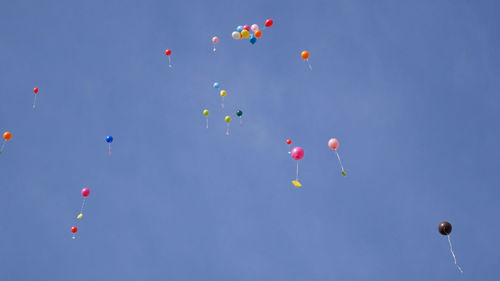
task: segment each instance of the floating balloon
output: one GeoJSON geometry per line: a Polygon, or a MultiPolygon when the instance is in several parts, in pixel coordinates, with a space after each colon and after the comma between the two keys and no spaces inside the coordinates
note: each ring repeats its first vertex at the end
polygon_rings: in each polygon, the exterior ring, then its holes
{"type": "Polygon", "coordinates": [[[230,121],[231,123],[231,118],[230,116],[226,116],[225,119],[224,119],[227,124],[226,136],[227,135],[229,136],[230,135],[229,131],[230,121]]]}
{"type": "Polygon", "coordinates": [[[7,141],[9,141],[12,137],[12,133],[8,131],[6,131],[5,133],[4,131],[3,137],[4,141],[2,142],[2,146],[0,148],[0,154],[2,154],[7,141]]]}
{"type": "Polygon", "coordinates": [[[173,52],[169,49],[168,48],[165,52],[165,54],[168,58],[169,62],[169,67],[172,67],[171,63],[171,59],[170,57],[172,53],[173,52]]]}
{"type": "Polygon", "coordinates": [[[456,257],[453,251],[450,235],[450,234],[452,230],[452,226],[449,222],[445,221],[444,221],[439,224],[438,229],[439,233],[443,235],[447,236],[450,250],[452,256],[455,264],[460,273],[464,273],[462,269],[457,263],[456,257]]]}
{"type": "Polygon", "coordinates": [[[248,30],[244,29],[241,33],[241,36],[244,38],[249,38],[250,34],[248,30]]]}
{"type": "Polygon", "coordinates": [[[262,35],[262,34],[261,30],[257,30],[254,34],[256,38],[260,38],[262,35]]]}
{"type": "Polygon", "coordinates": [[[213,45],[214,43],[213,51],[216,52],[216,49],[215,44],[217,44],[219,40],[220,39],[216,36],[215,35],[212,39],[213,45]]]}
{"type": "Polygon", "coordinates": [[[251,35],[250,36],[250,40],[249,40],[252,45],[254,45],[256,43],[257,39],[253,34],[251,35]]]}
{"type": "Polygon", "coordinates": [[[250,31],[250,26],[246,25],[244,25],[243,28],[243,30],[250,31]]]}
{"type": "Polygon", "coordinates": [[[34,94],[34,95],[33,110],[36,106],[36,101],[37,95],[39,91],[39,89],[35,87],[33,90],[34,94]]]}
{"type": "Polygon", "coordinates": [[[236,115],[239,117],[240,121],[240,127],[242,124],[242,116],[243,114],[242,110],[237,110],[236,115]]]}
{"type": "Polygon", "coordinates": [[[291,147],[290,146],[292,142],[291,139],[287,139],[286,142],[288,146],[288,151],[289,149],[288,154],[291,154],[291,147]]]}
{"type": "Polygon", "coordinates": [[[83,197],[83,199],[80,211],[76,218],[74,226],[71,228],[71,232],[73,233],[72,239],[76,239],[76,233],[78,230],[77,226],[79,222],[82,218],[83,216],[83,212],[85,205],[87,197],[90,195],[90,189],[86,187],[81,190],[81,194],[83,197]]]}
{"type": "Polygon", "coordinates": [[[267,19],[265,23],[266,28],[267,27],[271,27],[273,24],[273,20],[271,19],[267,19]]]}
{"type": "Polygon", "coordinates": [[[308,64],[310,70],[312,70],[312,67],[309,61],[308,60],[309,56],[309,52],[304,50],[301,54],[301,56],[308,64]]]}
{"type": "Polygon", "coordinates": [[[339,145],[339,141],[337,139],[333,138],[328,141],[328,145],[330,149],[334,150],[336,154],[340,165],[342,170],[342,175],[346,176],[346,174],[344,170],[343,163],[342,165],[341,159],[337,151],[337,149],[339,145]]]}
{"type": "Polygon", "coordinates": [[[242,39],[241,38],[241,33],[237,31],[234,31],[232,34],[232,38],[236,40],[242,39]]]}
{"type": "Polygon", "coordinates": [[[210,113],[208,109],[204,109],[206,110],[203,110],[203,115],[206,116],[206,127],[208,130],[208,119],[209,113],[210,113]]]}
{"type": "Polygon", "coordinates": [[[259,26],[256,24],[252,24],[252,26],[250,28],[252,32],[255,32],[259,30],[259,26]]]}
{"type": "Polygon", "coordinates": [[[304,150],[300,147],[296,147],[292,149],[291,153],[290,153],[292,158],[297,161],[296,176],[295,180],[292,180],[292,184],[296,187],[300,187],[303,185],[299,182],[298,178],[299,174],[299,161],[297,160],[301,160],[304,156],[304,150]]]}
{"type": "Polygon", "coordinates": [[[221,107],[224,108],[224,98],[227,94],[226,90],[221,90],[220,93],[221,98],[222,96],[222,100],[221,107]]]}
{"type": "Polygon", "coordinates": [[[220,88],[220,84],[217,82],[216,81],[213,85],[213,88],[218,89],[220,88]]]}
{"type": "Polygon", "coordinates": [[[241,25],[237,27],[236,30],[237,32],[241,33],[243,29],[243,25],[242,27],[241,25]]]}
{"type": "Polygon", "coordinates": [[[111,144],[113,141],[113,137],[111,136],[107,136],[105,139],[105,140],[108,144],[108,155],[109,155],[113,154],[111,152],[111,144]]]}

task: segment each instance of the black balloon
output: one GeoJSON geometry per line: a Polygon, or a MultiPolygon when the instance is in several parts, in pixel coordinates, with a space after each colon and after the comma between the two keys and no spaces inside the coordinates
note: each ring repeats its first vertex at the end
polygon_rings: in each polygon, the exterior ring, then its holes
{"type": "Polygon", "coordinates": [[[439,224],[438,229],[440,233],[440,234],[445,235],[449,235],[451,233],[452,229],[452,225],[448,222],[444,221],[439,224]]]}

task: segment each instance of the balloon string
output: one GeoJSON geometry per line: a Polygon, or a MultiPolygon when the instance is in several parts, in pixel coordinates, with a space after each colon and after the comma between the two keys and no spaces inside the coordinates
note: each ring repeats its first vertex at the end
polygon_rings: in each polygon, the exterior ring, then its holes
{"type": "Polygon", "coordinates": [[[341,160],[341,159],[337,151],[335,150],[337,157],[341,166],[342,172],[344,172],[344,168],[342,163],[341,160]]]}
{"type": "Polygon", "coordinates": [[[214,44],[213,52],[216,52],[216,48],[214,44]]]}
{"type": "Polygon", "coordinates": [[[108,155],[109,155],[113,154],[111,152],[111,143],[109,143],[108,146],[108,155]]]}
{"type": "Polygon", "coordinates": [[[239,116],[240,122],[240,126],[242,126],[243,125],[242,120],[241,116],[240,118],[239,116]]]}
{"type": "Polygon", "coordinates": [[[172,67],[171,63],[171,59],[170,56],[168,56],[169,64],[170,69],[172,67]]]}
{"type": "Polygon", "coordinates": [[[299,167],[299,163],[297,160],[296,173],[296,181],[298,181],[299,167]]]}
{"type": "Polygon", "coordinates": [[[312,71],[312,65],[310,63],[308,59],[306,59],[307,62],[310,70],[312,71]]]}
{"type": "Polygon", "coordinates": [[[221,109],[222,108],[224,108],[224,97],[222,97],[221,109]]]}
{"type": "Polygon", "coordinates": [[[226,135],[230,136],[228,135],[230,135],[229,130],[229,122],[227,125],[226,135]]]}
{"type": "Polygon", "coordinates": [[[463,270],[462,269],[457,263],[456,257],[453,251],[452,247],[451,238],[450,240],[450,235],[447,235],[450,249],[450,251],[454,260],[454,262],[461,274],[462,272],[463,274],[463,270]]]}
{"type": "Polygon", "coordinates": [[[34,95],[33,109],[35,109],[36,105],[36,100],[37,94],[34,95]]]}
{"type": "MultiPolygon", "coordinates": [[[[77,217],[81,214],[83,214],[83,212],[86,200],[86,197],[84,197],[82,203],[80,211],[75,220],[74,226],[77,227],[78,223],[80,219],[77,217]]],[[[74,233],[73,232],[72,239],[76,239],[76,233],[74,233]]]]}
{"type": "Polygon", "coordinates": [[[0,149],[0,152],[3,152],[6,142],[5,140],[4,140],[0,149]]]}
{"type": "Polygon", "coordinates": [[[208,118],[206,118],[206,127],[208,130],[208,118]]]}

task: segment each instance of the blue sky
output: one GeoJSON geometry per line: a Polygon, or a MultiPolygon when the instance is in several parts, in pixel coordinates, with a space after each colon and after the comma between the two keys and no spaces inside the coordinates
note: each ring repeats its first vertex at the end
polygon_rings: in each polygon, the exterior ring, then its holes
{"type": "Polygon", "coordinates": [[[499,224],[499,94],[500,47],[498,5],[495,1],[182,1],[89,1],[77,2],[43,1],[5,1],[0,12],[0,130],[14,133],[0,158],[1,183],[0,212],[0,281],[41,280],[355,280],[496,280],[500,261],[499,224]],[[255,45],[231,39],[231,33],[237,25],[257,23],[262,26],[268,17],[276,22],[255,45]],[[287,153],[286,138],[306,151],[300,166],[301,190],[292,187],[296,164],[287,153]],[[453,223],[452,239],[457,258],[465,273],[461,277],[453,263],[446,239],[436,229],[443,219],[453,223]],[[69,230],[81,204],[80,190],[86,186],[92,189],[76,241],[69,230]],[[343,178],[334,153],[326,145],[332,136],[340,140],[339,151],[349,176],[343,178]],[[243,110],[244,126],[233,120],[229,137],[225,135],[224,115],[234,115],[237,109],[243,110]],[[223,111],[220,107],[220,97],[211,85],[217,80],[228,93],[223,111]],[[114,136],[113,156],[107,156],[106,135],[114,136]],[[299,55],[302,50],[310,51],[311,72],[299,55]],[[202,109],[211,109],[210,128],[206,131],[202,109]],[[40,88],[37,109],[32,109],[33,87],[40,88]],[[164,49],[172,49],[173,69],[169,69],[164,49]],[[212,52],[211,37],[220,36],[216,54],[212,52]]]}

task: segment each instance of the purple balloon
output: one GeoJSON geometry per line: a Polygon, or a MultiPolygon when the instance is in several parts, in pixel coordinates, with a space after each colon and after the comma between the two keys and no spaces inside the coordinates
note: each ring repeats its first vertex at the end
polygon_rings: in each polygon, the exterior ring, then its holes
{"type": "Polygon", "coordinates": [[[296,147],[291,151],[291,155],[293,159],[297,160],[301,160],[304,156],[304,150],[300,147],[296,147]]]}

